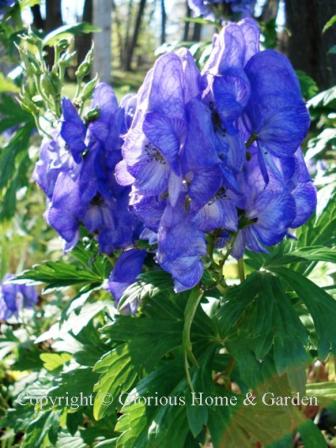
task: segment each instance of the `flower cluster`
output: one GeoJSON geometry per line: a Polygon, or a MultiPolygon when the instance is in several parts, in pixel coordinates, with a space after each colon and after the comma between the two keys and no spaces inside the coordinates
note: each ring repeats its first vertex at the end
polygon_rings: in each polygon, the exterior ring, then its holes
{"type": "Polygon", "coordinates": [[[37,303],[38,295],[34,287],[23,284],[16,283],[11,280],[15,277],[14,276],[7,274],[0,284],[0,320],[6,320],[13,316],[17,315],[20,310],[24,308],[31,308],[37,303]]]}
{"type": "Polygon", "coordinates": [[[110,253],[114,250],[131,244],[140,227],[133,215],[128,212],[128,201],[129,189],[118,186],[114,176],[115,165],[121,160],[121,136],[127,129],[132,112],[133,98],[126,98],[120,108],[111,86],[101,83],[96,88],[93,95],[92,107],[99,116],[87,123],[81,119],[75,106],[65,97],[62,103],[63,118],[53,140],[48,140],[43,143],[34,175],[35,179],[46,195],[49,203],[45,216],[48,222],[66,242],[66,249],[71,249],[77,242],[81,225],[97,236],[100,247],[103,252],[110,253]]]}
{"type": "Polygon", "coordinates": [[[112,89],[105,84],[99,84],[94,93],[92,107],[98,110],[99,117],[84,123],[71,101],[64,99],[62,104],[63,118],[53,140],[44,143],[34,176],[48,198],[47,220],[66,241],[68,249],[77,242],[80,224],[97,236],[101,250],[110,253],[116,249],[124,250],[109,278],[109,287],[116,300],[120,299],[125,289],[140,274],[147,252],[137,248],[137,239],[148,240],[158,264],[173,277],[176,291],[188,290],[198,284],[204,272],[204,258],[212,247],[224,249],[238,259],[242,257],[245,249],[266,253],[267,247],[278,243],[309,218],[316,206],[316,192],[306,167],[300,146],[309,128],[309,117],[294,70],[286,57],[273,50],[259,51],[259,30],[253,19],[245,19],[237,24],[228,23],[215,38],[212,51],[201,73],[197,67],[189,51],[184,49],[161,56],[147,75],[136,96],[126,97],[119,107],[112,89]]]}
{"type": "Polygon", "coordinates": [[[252,15],[254,8],[255,4],[255,0],[188,0],[188,4],[190,8],[194,13],[197,16],[211,17],[215,13],[221,16],[225,16],[235,14],[246,17],[252,15]]]}
{"type": "Polygon", "coordinates": [[[279,242],[294,228],[303,224],[315,209],[316,195],[302,155],[300,147],[309,127],[309,116],[301,96],[299,84],[294,71],[286,57],[273,50],[259,51],[259,31],[253,19],[246,19],[236,24],[228,24],[214,40],[213,49],[201,74],[188,50],[183,50],[161,56],[147,76],[138,94],[134,118],[122,148],[123,160],[116,165],[116,178],[121,185],[131,186],[130,207],[138,218],[151,233],[148,237],[157,242],[156,259],[163,269],[171,273],[174,279],[176,292],[194,287],[203,275],[203,258],[207,251],[206,237],[211,238],[217,247],[229,246],[236,258],[241,258],[245,249],[264,252],[266,248],[279,242]]]}

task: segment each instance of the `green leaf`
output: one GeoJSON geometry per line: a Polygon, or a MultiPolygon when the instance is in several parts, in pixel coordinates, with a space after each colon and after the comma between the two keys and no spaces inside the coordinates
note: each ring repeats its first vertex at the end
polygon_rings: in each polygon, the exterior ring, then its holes
{"type": "Polygon", "coordinates": [[[336,301],[321,288],[320,288],[314,283],[297,272],[284,268],[274,268],[273,270],[283,278],[286,282],[299,296],[306,306],[313,319],[319,343],[319,353],[321,358],[325,358],[329,352],[336,349],[336,327],[333,322],[336,318],[336,301]]]}
{"type": "Polygon", "coordinates": [[[300,70],[296,70],[296,73],[300,82],[302,93],[304,97],[304,98],[309,99],[315,96],[319,91],[319,89],[314,79],[304,72],[300,70]]]}
{"type": "Polygon", "coordinates": [[[37,283],[46,283],[46,289],[65,287],[78,284],[100,284],[104,279],[94,272],[90,270],[86,270],[75,265],[60,260],[58,261],[48,261],[44,263],[36,265],[16,277],[19,280],[31,280],[37,283]]]}
{"type": "Polygon", "coordinates": [[[280,281],[272,275],[260,272],[250,275],[245,282],[229,291],[223,304],[218,311],[219,323],[229,346],[244,366],[244,358],[247,365],[242,370],[242,374],[248,384],[257,382],[257,376],[254,380],[252,375],[257,375],[258,369],[258,360],[264,359],[273,347],[274,360],[277,372],[281,374],[290,366],[299,365],[307,360],[305,346],[308,337],[307,333],[283,288],[280,281]],[[251,352],[255,354],[254,360],[251,352]]]}
{"type": "Polygon", "coordinates": [[[43,364],[40,358],[41,353],[39,349],[33,342],[29,340],[25,342],[18,345],[17,349],[17,353],[14,365],[11,367],[15,370],[19,370],[23,371],[28,370],[40,370],[43,364]]]}
{"type": "Polygon", "coordinates": [[[328,447],[327,443],[322,434],[312,420],[307,420],[299,426],[298,430],[303,441],[305,446],[312,448],[326,448],[328,447]]]}
{"type": "MultiPolygon", "coordinates": [[[[182,346],[182,337],[184,325],[184,313],[189,294],[174,294],[171,289],[161,289],[157,283],[154,287],[153,283],[143,283],[143,290],[134,285],[135,296],[144,302],[141,316],[117,316],[115,322],[103,328],[103,332],[115,342],[127,342],[133,363],[148,369],[152,369],[164,355],[182,346]]],[[[195,339],[195,348],[199,353],[215,336],[216,330],[212,321],[204,312],[201,307],[198,307],[193,324],[193,330],[191,335],[192,343],[195,339]],[[193,335],[197,332],[197,338],[193,335]]]]}
{"type": "Polygon", "coordinates": [[[331,382],[322,382],[318,383],[308,383],[306,386],[306,396],[316,397],[320,405],[323,404],[324,406],[328,405],[332,401],[336,400],[336,384],[331,382]]]}
{"type": "Polygon", "coordinates": [[[0,152],[0,168],[1,172],[0,183],[0,189],[5,187],[8,183],[15,175],[15,159],[21,152],[26,150],[30,135],[32,129],[24,127],[16,132],[10,140],[6,147],[2,148],[0,152]]]}
{"type": "Polygon", "coordinates": [[[117,441],[116,446],[118,448],[128,447],[145,448],[148,446],[147,431],[146,431],[148,423],[146,413],[146,407],[144,403],[140,402],[123,407],[123,413],[119,419],[115,428],[116,432],[121,433],[117,441]]]}
{"type": "MultiPolygon", "coordinates": [[[[131,404],[125,403],[121,411],[122,415],[117,424],[115,431],[122,432],[117,442],[117,447],[128,448],[130,445],[138,448],[146,448],[152,446],[149,440],[149,430],[151,426],[156,424],[161,407],[153,406],[145,406],[143,402],[132,402],[138,397],[164,397],[175,396],[177,393],[177,388],[184,375],[182,359],[170,359],[162,362],[161,366],[140,380],[132,391],[128,394],[131,404]]],[[[183,379],[182,390],[187,386],[183,379]]],[[[173,408],[176,406],[164,406],[164,408],[173,408]]]]}
{"type": "Polygon", "coordinates": [[[26,436],[21,447],[26,448],[35,448],[38,446],[43,446],[48,436],[48,434],[51,428],[59,426],[59,422],[60,412],[48,411],[41,411],[38,415],[34,420],[32,420],[27,429],[26,436]]]}
{"type": "Polygon", "coordinates": [[[138,375],[133,364],[126,344],[117,347],[106,354],[97,362],[93,370],[101,375],[94,389],[97,393],[95,398],[93,411],[95,419],[99,420],[104,417],[109,409],[115,406],[120,407],[119,397],[122,392],[126,392],[131,389],[135,382],[138,375]]]}
{"type": "Polygon", "coordinates": [[[165,295],[169,296],[172,292],[172,283],[171,278],[166,272],[162,271],[151,271],[153,272],[144,273],[138,276],[138,280],[127,288],[123,294],[119,302],[118,307],[121,311],[122,310],[132,303],[142,303],[146,300],[149,300],[153,297],[160,295],[164,296],[165,295]]]}
{"type": "Polygon", "coordinates": [[[285,377],[279,377],[275,376],[256,388],[254,392],[257,398],[254,405],[246,406],[241,399],[236,406],[228,410],[226,408],[214,407],[209,414],[209,427],[215,448],[250,448],[258,443],[263,446],[272,444],[282,438],[296,427],[303,421],[303,417],[298,409],[294,406],[279,407],[275,406],[266,406],[262,403],[261,396],[266,392],[273,392],[275,396],[287,396],[291,394],[285,377]]]}
{"type": "Polygon", "coordinates": [[[92,24],[83,22],[84,23],[79,23],[75,25],[66,25],[62,26],[51,32],[45,36],[42,42],[43,46],[55,46],[60,40],[68,38],[74,35],[91,33],[100,31],[101,30],[92,24]]]}
{"type": "Polygon", "coordinates": [[[336,99],[336,86],[334,86],[322,92],[321,92],[317,95],[308,101],[307,105],[308,105],[309,109],[314,108],[312,109],[319,107],[325,107],[331,105],[336,99]]]}
{"type": "Polygon", "coordinates": [[[208,421],[208,410],[206,406],[201,406],[195,405],[197,406],[191,404],[191,398],[187,398],[187,402],[186,411],[188,423],[191,432],[195,438],[199,435],[202,430],[206,425],[208,421]]]}
{"type": "Polygon", "coordinates": [[[53,353],[43,353],[39,356],[43,362],[44,366],[47,370],[52,371],[57,369],[63,366],[64,364],[72,359],[72,355],[65,353],[61,354],[53,353]]]}
{"type": "Polygon", "coordinates": [[[78,434],[74,435],[74,436],[61,432],[59,435],[57,443],[54,448],[87,448],[88,446],[78,434]]]}
{"type": "Polygon", "coordinates": [[[329,29],[336,24],[336,15],[335,15],[331,17],[324,26],[322,32],[323,33],[324,33],[329,29]]]}
{"type": "Polygon", "coordinates": [[[324,129],[315,137],[309,140],[308,145],[308,149],[306,155],[307,160],[313,159],[316,156],[320,155],[328,149],[332,149],[334,144],[336,146],[336,129],[329,127],[324,127],[324,129]]]}
{"type": "Polygon", "coordinates": [[[0,72],[0,93],[4,92],[17,93],[20,91],[19,87],[10,79],[5,77],[3,73],[0,72]]]}
{"type": "MultiPolygon", "coordinates": [[[[98,379],[98,373],[93,372],[91,368],[75,368],[64,372],[55,378],[55,384],[48,392],[48,396],[53,397],[65,397],[67,396],[76,398],[81,396],[89,398],[93,391],[94,385],[98,379]]],[[[64,407],[64,403],[61,403],[61,407],[64,407]]],[[[85,405],[84,401],[82,405],[85,405]]],[[[91,404],[89,402],[88,406],[91,404]]]]}

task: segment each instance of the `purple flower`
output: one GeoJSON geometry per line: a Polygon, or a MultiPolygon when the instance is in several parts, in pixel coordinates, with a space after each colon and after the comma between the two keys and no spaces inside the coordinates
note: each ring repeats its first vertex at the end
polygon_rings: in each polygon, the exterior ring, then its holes
{"type": "Polygon", "coordinates": [[[32,308],[37,302],[38,296],[37,292],[34,287],[23,284],[21,284],[11,281],[15,277],[9,274],[8,273],[4,278],[0,284],[0,320],[7,320],[12,316],[16,316],[21,309],[26,308],[32,308]]]}
{"type": "Polygon", "coordinates": [[[65,147],[65,142],[56,132],[54,140],[44,140],[40,149],[40,159],[36,164],[33,176],[34,179],[50,200],[52,198],[58,176],[62,172],[67,172],[75,167],[75,164],[69,152],[65,147]]]}
{"type": "Polygon", "coordinates": [[[86,133],[86,128],[84,123],[80,118],[76,109],[69,99],[65,98],[62,101],[63,120],[61,128],[61,135],[65,142],[66,142],[75,162],[78,163],[81,161],[83,154],[86,149],[86,146],[84,141],[86,133]]]}
{"type": "MultiPolygon", "coordinates": [[[[184,72],[184,60],[176,54],[170,53],[159,58],[154,67],[148,74],[138,94],[137,107],[132,126],[127,134],[123,148],[123,162],[117,166],[116,174],[118,182],[123,185],[133,184],[137,191],[151,195],[164,193],[168,188],[170,169],[175,166],[179,150],[185,136],[185,102],[191,94],[190,87],[195,83],[195,79],[186,79],[184,72]]],[[[190,77],[198,72],[190,70],[190,77]]]]}
{"type": "Polygon", "coordinates": [[[80,225],[84,225],[90,232],[96,235],[102,251],[110,253],[115,249],[129,246],[142,230],[134,215],[128,211],[128,200],[129,188],[122,187],[115,181],[114,168],[121,159],[122,132],[126,131],[125,120],[125,108],[120,108],[112,88],[102,83],[97,86],[93,95],[92,107],[98,110],[98,118],[86,125],[79,116],[76,109],[69,100],[64,99],[62,103],[63,116],[60,134],[55,133],[55,139],[42,145],[40,159],[35,169],[35,178],[48,197],[49,201],[46,219],[65,241],[67,250],[71,249],[78,240],[80,225]]]}
{"type": "Polygon", "coordinates": [[[176,291],[190,289],[200,281],[203,273],[203,258],[206,254],[205,235],[215,232],[217,246],[222,246],[235,239],[233,255],[240,258],[246,248],[256,251],[266,251],[267,247],[278,243],[295,227],[306,221],[316,207],[315,190],[306,169],[299,147],[306,133],[309,121],[294,72],[286,58],[273,51],[259,51],[259,28],[250,18],[235,24],[228,24],[214,40],[213,49],[201,76],[188,52],[170,53],[158,59],[139,91],[133,120],[122,149],[123,160],[116,165],[116,178],[121,185],[131,185],[130,203],[131,209],[146,228],[142,233],[157,243],[156,262],[173,276],[176,291]]]}
{"type": "MultiPolygon", "coordinates": [[[[46,218],[71,248],[76,243],[81,225],[97,238],[101,250],[109,254],[118,249],[124,250],[110,277],[110,288],[117,302],[128,285],[135,281],[142,268],[145,252],[134,249],[137,239],[147,239],[156,262],[173,277],[176,292],[192,288],[201,281],[207,249],[206,241],[215,239],[215,247],[223,247],[233,243],[232,255],[241,258],[245,249],[264,252],[309,219],[316,206],[316,195],[300,147],[309,127],[309,118],[294,70],[286,58],[273,50],[259,51],[259,28],[251,18],[235,24],[229,22],[214,39],[212,50],[201,74],[188,49],[162,55],[150,70],[136,95],[124,97],[120,107],[112,90],[107,84],[100,84],[94,92],[92,106],[99,111],[98,118],[88,124],[83,121],[69,100],[63,100],[63,116],[60,133],[55,131],[54,141],[42,145],[40,160],[35,171],[35,178],[48,197],[49,204],[46,218]]],[[[231,2],[232,10],[240,5],[247,2],[231,2]]],[[[208,8],[211,2],[202,2],[208,8]]]]}
{"type": "MultiPolygon", "coordinates": [[[[109,277],[108,288],[117,303],[119,302],[124,292],[128,286],[135,282],[137,277],[141,273],[146,255],[146,250],[131,249],[124,252],[118,259],[109,277]]],[[[136,311],[138,304],[136,303],[129,304],[131,313],[136,311]]]]}
{"type": "Polygon", "coordinates": [[[248,16],[252,15],[254,10],[255,0],[188,0],[188,4],[196,16],[212,17],[214,12],[221,16],[226,16],[234,14],[238,14],[242,16],[248,16]]]}
{"type": "Polygon", "coordinates": [[[185,211],[183,205],[179,204],[174,208],[169,205],[166,208],[159,227],[158,238],[159,247],[157,253],[157,260],[161,267],[172,275],[174,279],[175,291],[180,292],[192,288],[198,284],[202,276],[204,268],[201,258],[206,255],[206,249],[205,236],[203,232],[199,230],[191,215],[185,211]]]}
{"type": "Polygon", "coordinates": [[[272,161],[269,156],[270,154],[277,157],[285,158],[293,155],[305,137],[309,128],[310,121],[307,109],[302,99],[299,84],[294,71],[286,57],[272,50],[267,50],[256,54],[251,58],[245,69],[251,85],[251,94],[246,110],[246,126],[250,134],[257,143],[259,162],[266,180],[272,167],[272,161]]]}

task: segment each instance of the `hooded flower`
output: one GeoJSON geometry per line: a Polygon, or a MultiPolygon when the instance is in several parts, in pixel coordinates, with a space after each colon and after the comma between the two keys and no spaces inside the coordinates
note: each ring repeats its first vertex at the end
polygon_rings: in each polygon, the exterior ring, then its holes
{"type": "MultiPolygon", "coordinates": [[[[146,239],[157,263],[173,277],[175,290],[179,292],[192,288],[202,280],[208,238],[219,248],[233,246],[232,255],[241,258],[245,249],[264,252],[309,219],[316,206],[316,195],[300,147],[309,127],[309,118],[295,73],[287,58],[272,50],[259,51],[259,26],[251,19],[244,19],[240,23],[228,23],[214,39],[212,50],[201,74],[188,49],[162,55],[148,73],[137,94],[125,97],[119,107],[111,87],[101,83],[94,92],[92,107],[98,111],[98,117],[89,123],[84,122],[69,100],[63,100],[63,117],[59,133],[55,132],[54,140],[43,145],[34,176],[50,201],[46,218],[66,241],[69,249],[76,243],[81,225],[97,237],[101,250],[109,253],[122,248],[122,253],[110,277],[110,289],[116,301],[120,299],[126,287],[133,282],[141,271],[146,252],[136,249],[136,239],[146,239]]],[[[194,2],[199,7],[221,6],[222,2],[194,2]]],[[[230,2],[233,10],[244,2],[230,2]]]]}
{"type": "MultiPolygon", "coordinates": [[[[138,275],[141,273],[146,255],[146,251],[144,250],[131,249],[124,252],[117,261],[110,275],[109,279],[108,288],[117,303],[118,303],[127,287],[134,283],[138,275]]],[[[135,312],[137,308],[138,303],[131,303],[129,307],[131,313],[135,312]]]]}
{"type": "Polygon", "coordinates": [[[40,158],[35,170],[35,178],[50,200],[46,216],[47,220],[66,242],[66,249],[71,249],[78,240],[80,225],[84,225],[89,231],[96,235],[102,251],[109,253],[115,249],[125,247],[132,243],[134,238],[141,230],[134,216],[128,211],[128,199],[129,189],[120,186],[116,181],[114,175],[114,167],[121,159],[121,134],[127,130],[127,123],[125,119],[125,108],[119,107],[112,88],[102,83],[97,86],[93,95],[92,108],[97,109],[98,117],[86,125],[80,117],[76,109],[69,99],[64,99],[62,103],[63,116],[59,134],[55,133],[55,139],[42,145],[40,158]]]}
{"type": "Polygon", "coordinates": [[[201,257],[206,255],[206,249],[205,236],[203,232],[199,230],[191,215],[185,211],[184,204],[177,204],[175,208],[170,205],[167,206],[161,221],[158,236],[159,247],[157,253],[157,260],[163,269],[171,273],[174,279],[175,291],[180,292],[192,288],[198,284],[202,276],[204,268],[201,257]]]}
{"type": "Polygon", "coordinates": [[[295,227],[306,221],[314,210],[316,202],[315,191],[308,174],[299,147],[307,131],[309,120],[295,74],[288,60],[277,52],[259,50],[259,29],[253,20],[246,19],[236,24],[227,24],[214,40],[213,49],[200,75],[188,51],[167,54],[158,59],[139,91],[132,125],[126,136],[122,151],[123,159],[116,167],[116,178],[121,185],[131,185],[130,207],[145,227],[144,233],[157,245],[156,262],[173,276],[176,291],[190,289],[200,281],[203,273],[203,258],[206,254],[206,234],[216,235],[216,245],[222,247],[234,238],[233,255],[240,258],[246,248],[256,251],[266,251],[267,247],[278,243],[295,227]]]}
{"type": "Polygon", "coordinates": [[[253,140],[257,142],[259,162],[266,180],[272,167],[272,161],[268,155],[283,158],[293,156],[305,137],[309,128],[310,121],[308,112],[301,96],[299,83],[292,67],[286,57],[273,50],[265,50],[253,56],[248,63],[245,69],[251,86],[251,93],[246,110],[246,126],[253,140]]]}
{"type": "Polygon", "coordinates": [[[20,310],[24,308],[31,308],[37,303],[38,297],[37,292],[34,287],[23,284],[16,283],[11,280],[15,277],[9,274],[5,276],[5,277],[0,284],[0,320],[6,320],[13,316],[17,315],[20,310]]]}

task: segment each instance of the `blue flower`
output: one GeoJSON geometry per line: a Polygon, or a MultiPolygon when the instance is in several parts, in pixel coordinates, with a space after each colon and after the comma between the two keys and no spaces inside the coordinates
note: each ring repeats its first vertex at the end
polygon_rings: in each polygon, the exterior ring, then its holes
{"type": "Polygon", "coordinates": [[[248,16],[252,15],[254,10],[255,0],[188,0],[188,4],[196,16],[200,16],[211,17],[216,7],[218,8],[222,7],[223,9],[216,10],[221,14],[225,16],[230,15],[236,13],[243,16],[248,16]]]}
{"type": "MultiPolygon", "coordinates": [[[[109,277],[108,288],[117,303],[119,302],[124,292],[131,284],[135,282],[137,277],[141,273],[146,255],[146,250],[131,249],[122,253],[122,254],[118,259],[109,277]]],[[[138,303],[133,303],[129,305],[132,313],[136,311],[138,303]]]]}
{"type": "Polygon", "coordinates": [[[0,284],[0,320],[6,320],[13,316],[17,316],[21,309],[26,308],[31,308],[37,303],[38,297],[37,292],[34,287],[23,284],[18,283],[12,280],[14,277],[13,275],[7,274],[4,278],[0,284]]]}
{"type": "Polygon", "coordinates": [[[266,180],[268,179],[272,166],[269,155],[285,158],[293,155],[304,139],[309,128],[310,122],[308,111],[302,99],[298,80],[292,67],[286,57],[272,50],[267,50],[256,54],[250,60],[245,68],[251,87],[251,94],[246,110],[246,126],[252,137],[257,143],[259,162],[266,180]]]}
{"type": "Polygon", "coordinates": [[[67,172],[74,168],[75,164],[69,151],[66,149],[64,140],[56,132],[55,135],[54,140],[44,140],[40,149],[40,158],[36,164],[33,176],[34,179],[50,200],[52,198],[58,176],[62,172],[67,172]]]}
{"type": "MultiPolygon", "coordinates": [[[[35,178],[48,197],[49,205],[46,215],[49,222],[65,240],[69,249],[76,243],[81,225],[97,238],[101,250],[108,254],[119,248],[124,251],[110,278],[111,290],[118,301],[127,285],[133,282],[141,269],[146,254],[133,248],[137,239],[147,239],[157,263],[173,276],[175,291],[180,292],[192,288],[201,281],[207,249],[206,242],[209,237],[219,249],[233,243],[232,255],[240,259],[246,249],[265,252],[269,246],[276,244],[309,219],[316,207],[316,192],[306,167],[300,147],[309,127],[309,118],[294,70],[286,58],[273,50],[259,51],[260,32],[253,19],[245,19],[238,23],[226,25],[214,39],[212,50],[201,74],[188,49],[162,55],[150,70],[137,94],[125,97],[119,106],[112,89],[101,83],[94,92],[92,106],[99,111],[98,117],[89,124],[84,123],[69,100],[63,100],[63,119],[60,133],[55,131],[54,140],[42,146],[40,160],[36,167],[35,178]]],[[[230,2],[233,10],[246,2],[230,2]]],[[[211,2],[201,2],[207,9],[211,2]]]]}
{"type": "Polygon", "coordinates": [[[120,186],[116,181],[114,174],[115,166],[121,159],[122,132],[126,131],[125,116],[126,107],[120,108],[112,88],[102,82],[96,88],[93,95],[92,107],[98,110],[98,118],[88,124],[84,124],[76,109],[69,100],[63,99],[62,103],[63,117],[60,134],[55,133],[55,140],[42,144],[40,159],[35,168],[35,178],[48,197],[49,203],[45,218],[67,243],[65,247],[68,251],[77,243],[80,225],[84,225],[90,232],[96,235],[102,251],[111,253],[114,249],[128,247],[143,229],[134,216],[129,212],[128,199],[130,189],[120,186]]]}
{"type": "Polygon", "coordinates": [[[118,165],[116,172],[118,182],[122,185],[133,185],[140,192],[150,195],[165,193],[168,188],[170,170],[175,166],[179,150],[185,136],[186,125],[185,116],[185,102],[190,92],[190,88],[196,80],[185,79],[183,68],[183,59],[176,54],[170,53],[158,59],[153,68],[148,74],[138,94],[137,101],[137,107],[132,126],[127,134],[123,148],[123,162],[118,165]]]}
{"type": "Polygon", "coordinates": [[[86,128],[84,123],[79,116],[77,110],[70,100],[65,97],[62,101],[63,120],[60,133],[62,137],[68,146],[68,148],[72,155],[76,163],[79,163],[81,160],[86,148],[85,142],[86,128]]]}
{"type": "Polygon", "coordinates": [[[202,261],[202,257],[206,255],[206,251],[205,234],[199,230],[191,215],[185,211],[183,205],[177,203],[177,207],[167,206],[162,218],[158,234],[158,242],[157,261],[164,270],[171,273],[174,280],[174,288],[176,292],[181,292],[192,288],[198,284],[203,274],[204,268],[202,261]]]}

